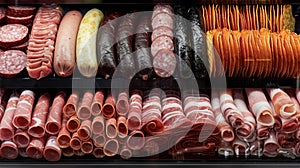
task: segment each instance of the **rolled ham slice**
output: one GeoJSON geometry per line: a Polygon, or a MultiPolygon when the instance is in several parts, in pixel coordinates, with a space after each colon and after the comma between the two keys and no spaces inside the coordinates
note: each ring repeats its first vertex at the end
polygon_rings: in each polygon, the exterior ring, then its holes
{"type": "Polygon", "coordinates": [[[92,134],[91,127],[91,120],[85,120],[83,121],[82,122],[80,127],[77,131],[78,135],[81,141],[82,139],[82,141],[90,139],[92,134]]]}
{"type": "Polygon", "coordinates": [[[237,138],[235,138],[235,139],[232,143],[232,144],[235,154],[237,157],[243,155],[249,155],[248,151],[249,151],[248,149],[249,147],[246,142],[242,141],[237,138]]]}
{"type": "Polygon", "coordinates": [[[14,142],[10,141],[5,141],[1,144],[0,153],[1,151],[1,156],[6,159],[16,159],[18,156],[18,150],[17,146],[14,142]]]}
{"type": "Polygon", "coordinates": [[[259,122],[257,125],[257,139],[259,140],[263,140],[268,139],[270,135],[271,127],[267,126],[262,126],[259,122]]]}
{"type": "Polygon", "coordinates": [[[128,93],[124,92],[120,92],[122,93],[119,93],[118,99],[116,105],[116,111],[118,115],[122,116],[126,116],[128,112],[129,108],[129,104],[128,100],[129,98],[128,93]]]}
{"type": "Polygon", "coordinates": [[[45,127],[46,128],[46,132],[51,135],[55,135],[58,134],[60,129],[61,129],[62,115],[63,114],[62,111],[63,107],[65,104],[65,100],[66,96],[65,92],[60,91],[60,92],[57,93],[53,101],[50,112],[49,112],[47,120],[45,127]]]}
{"type": "Polygon", "coordinates": [[[107,119],[112,118],[115,114],[115,100],[112,94],[110,93],[112,92],[110,92],[107,97],[105,101],[105,104],[103,106],[102,111],[101,109],[103,116],[107,119]]]}
{"type": "Polygon", "coordinates": [[[28,154],[27,156],[26,151],[27,148],[18,148],[18,152],[20,156],[24,158],[28,158],[28,154]]]}
{"type": "Polygon", "coordinates": [[[110,157],[112,156],[116,156],[114,155],[118,154],[119,148],[119,144],[117,140],[115,139],[111,139],[107,140],[103,148],[103,151],[105,155],[110,157]]]}
{"type": "Polygon", "coordinates": [[[76,131],[75,134],[74,132],[70,141],[70,145],[73,150],[80,150],[81,148],[82,141],[80,139],[77,133],[76,131]]]}
{"type": "Polygon", "coordinates": [[[76,91],[75,93],[72,93],[69,97],[66,104],[64,105],[63,110],[63,114],[64,114],[68,117],[70,117],[76,114],[79,98],[79,95],[76,91]]]}
{"type": "Polygon", "coordinates": [[[48,139],[44,149],[43,154],[44,158],[48,161],[52,161],[55,162],[60,160],[62,152],[60,148],[58,146],[56,142],[56,138],[58,137],[54,136],[50,136],[48,139]]]}
{"type": "Polygon", "coordinates": [[[122,116],[119,116],[117,122],[117,127],[118,137],[123,138],[127,137],[129,130],[128,132],[128,127],[126,123],[126,119],[127,121],[126,117],[122,116]]]}
{"type": "Polygon", "coordinates": [[[237,90],[233,90],[233,94],[234,102],[243,115],[244,119],[244,124],[241,126],[236,128],[236,133],[239,138],[243,140],[247,140],[247,142],[251,142],[255,141],[256,137],[257,136],[254,136],[256,129],[255,131],[256,125],[256,121],[252,113],[248,110],[243,93],[243,90],[239,89],[240,90],[235,89],[237,90]]]}
{"type": "Polygon", "coordinates": [[[40,138],[44,136],[45,132],[45,125],[47,118],[49,110],[50,102],[51,97],[49,93],[43,93],[39,98],[36,105],[35,106],[34,111],[32,117],[31,123],[28,130],[28,134],[33,137],[40,138]]]}
{"type": "Polygon", "coordinates": [[[80,148],[79,150],[74,150],[74,154],[77,156],[81,157],[85,155],[86,154],[82,152],[80,148]]]}
{"type": "Polygon", "coordinates": [[[93,149],[94,147],[92,139],[88,139],[90,140],[84,141],[82,142],[81,147],[81,151],[86,154],[89,154],[93,152],[93,149]]]}
{"type": "Polygon", "coordinates": [[[142,102],[143,104],[142,97],[142,91],[138,90],[134,90],[131,92],[131,96],[129,102],[129,110],[127,120],[128,129],[132,131],[141,129],[142,123],[142,102]]]}
{"type": "Polygon", "coordinates": [[[19,147],[17,148],[24,148],[28,146],[30,142],[30,137],[27,132],[27,131],[22,130],[18,129],[17,129],[14,135],[13,139],[14,143],[19,147]]]}
{"type": "Polygon", "coordinates": [[[263,152],[264,155],[268,157],[276,157],[278,154],[278,148],[280,147],[278,143],[277,139],[274,132],[272,131],[270,134],[269,138],[264,141],[263,152]]]}
{"type": "Polygon", "coordinates": [[[93,142],[96,147],[103,147],[105,145],[107,137],[106,139],[106,136],[103,134],[98,134],[100,135],[95,135],[93,138],[93,142]]]}
{"type": "Polygon", "coordinates": [[[62,150],[61,148],[63,156],[68,157],[72,157],[74,155],[74,151],[73,148],[71,148],[70,146],[66,148],[62,148],[62,150]]]}
{"type": "Polygon", "coordinates": [[[251,156],[256,156],[261,157],[263,154],[263,143],[264,145],[263,141],[257,140],[255,141],[250,143],[250,152],[251,156]]]}
{"type": "Polygon", "coordinates": [[[72,133],[77,131],[79,128],[81,124],[80,125],[80,121],[76,115],[74,115],[68,119],[67,124],[66,126],[68,131],[72,132],[72,133]]]}
{"type": "Polygon", "coordinates": [[[96,91],[96,92],[94,96],[93,101],[91,105],[92,115],[95,116],[99,116],[101,112],[102,106],[103,108],[104,96],[104,90],[100,90],[96,91]]]}
{"type": "Polygon", "coordinates": [[[234,140],[235,136],[234,132],[232,128],[226,120],[221,112],[220,105],[220,100],[218,92],[212,92],[211,101],[212,107],[213,113],[214,111],[215,118],[217,125],[218,129],[220,130],[221,136],[222,139],[227,142],[230,142],[234,140]]]}
{"type": "Polygon", "coordinates": [[[145,143],[145,137],[143,132],[141,131],[135,131],[131,132],[127,140],[126,146],[130,149],[133,150],[138,150],[142,149],[145,143]]]}
{"type": "Polygon", "coordinates": [[[103,116],[97,116],[93,118],[92,124],[91,129],[92,127],[92,133],[95,135],[104,134],[105,123],[104,122],[103,116]]]}
{"type": "Polygon", "coordinates": [[[228,123],[230,123],[232,127],[236,128],[242,126],[244,123],[244,118],[242,112],[237,108],[235,103],[234,103],[232,95],[233,95],[232,92],[232,89],[222,90],[220,92],[220,97],[221,111],[226,119],[228,123]]]}
{"type": "Polygon", "coordinates": [[[128,159],[132,157],[132,151],[125,145],[123,145],[120,150],[120,154],[121,158],[126,159],[128,159]]]}
{"type": "Polygon", "coordinates": [[[282,128],[282,121],[279,115],[277,115],[276,111],[275,113],[274,105],[273,105],[271,100],[269,100],[269,103],[272,110],[272,113],[274,117],[275,122],[273,128],[275,132],[277,132],[281,130],[282,128]]]}
{"type": "Polygon", "coordinates": [[[26,149],[26,153],[28,157],[35,159],[41,159],[43,157],[43,153],[45,144],[46,137],[36,138],[35,137],[31,139],[30,143],[26,149]]]}
{"type": "Polygon", "coordinates": [[[71,138],[70,132],[67,129],[66,124],[67,126],[68,117],[64,115],[63,114],[62,126],[61,131],[60,129],[59,133],[57,137],[57,143],[60,148],[65,148],[69,147],[71,138]]]}
{"type": "Polygon", "coordinates": [[[221,143],[221,144],[218,149],[218,154],[223,156],[226,157],[232,156],[234,155],[234,151],[231,143],[223,140],[221,143]]]}
{"type": "Polygon", "coordinates": [[[9,99],[7,104],[7,108],[6,108],[2,119],[0,125],[0,138],[2,141],[9,140],[13,138],[15,129],[12,123],[15,111],[17,107],[17,104],[19,100],[18,95],[14,93],[12,93],[9,99]]]}
{"type": "Polygon", "coordinates": [[[105,157],[105,155],[103,151],[103,148],[101,147],[97,147],[95,148],[94,148],[93,152],[93,156],[96,158],[101,158],[105,157]]]}
{"type": "Polygon", "coordinates": [[[246,88],[246,92],[248,99],[250,109],[253,113],[256,118],[257,125],[258,124],[259,124],[263,126],[267,126],[271,127],[274,125],[275,121],[271,108],[268,101],[267,100],[264,93],[263,93],[262,89],[246,88]]]}
{"type": "Polygon", "coordinates": [[[13,123],[14,127],[22,129],[27,129],[29,125],[31,122],[32,111],[35,98],[35,95],[33,91],[29,90],[24,90],[21,94],[15,112],[13,120],[13,123]]]}
{"type": "Polygon", "coordinates": [[[93,100],[94,95],[93,95],[92,91],[86,91],[83,96],[81,103],[78,109],[77,114],[78,118],[82,120],[86,120],[90,118],[92,114],[92,110],[91,107],[93,100]]]}
{"type": "Polygon", "coordinates": [[[268,88],[267,90],[274,106],[275,112],[282,118],[287,119],[296,114],[296,109],[295,105],[291,99],[290,99],[289,95],[282,90],[278,88],[268,88]]]}
{"type": "Polygon", "coordinates": [[[106,135],[108,138],[116,138],[118,134],[117,129],[117,122],[115,118],[111,118],[107,120],[106,121],[106,125],[105,129],[106,135]]]}
{"type": "Polygon", "coordinates": [[[290,148],[294,148],[297,142],[297,140],[295,136],[295,134],[291,133],[293,134],[289,134],[282,132],[277,132],[276,135],[276,137],[278,141],[279,146],[282,148],[286,149],[290,148]]]}

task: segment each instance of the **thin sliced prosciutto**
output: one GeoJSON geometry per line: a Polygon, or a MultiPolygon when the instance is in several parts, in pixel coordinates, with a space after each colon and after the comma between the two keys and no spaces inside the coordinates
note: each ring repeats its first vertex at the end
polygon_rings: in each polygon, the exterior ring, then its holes
{"type": "Polygon", "coordinates": [[[270,134],[269,138],[264,141],[263,152],[264,155],[268,157],[276,157],[278,154],[278,148],[280,147],[277,140],[275,133],[275,132],[272,131],[270,134]]]}
{"type": "Polygon", "coordinates": [[[257,132],[257,139],[259,140],[263,140],[268,139],[270,135],[271,127],[267,126],[263,126],[259,123],[258,123],[256,128],[257,132]]]}
{"type": "Polygon", "coordinates": [[[129,110],[127,120],[128,129],[132,131],[135,130],[139,130],[141,129],[142,121],[142,105],[143,101],[142,100],[143,92],[139,90],[134,90],[131,92],[131,96],[129,102],[129,110]]]}
{"type": "Polygon", "coordinates": [[[134,150],[138,150],[142,149],[145,143],[145,137],[143,132],[141,131],[132,131],[129,135],[129,137],[128,137],[126,145],[129,149],[134,150]]]}
{"type": "Polygon", "coordinates": [[[233,128],[236,128],[242,126],[244,123],[244,117],[242,113],[236,106],[236,105],[233,100],[233,94],[231,89],[226,89],[228,90],[221,90],[220,93],[221,113],[222,112],[228,123],[230,123],[233,128]]]}
{"type": "Polygon", "coordinates": [[[93,116],[97,116],[100,115],[102,107],[103,107],[104,99],[104,90],[100,90],[96,91],[96,92],[94,96],[93,101],[91,105],[92,114],[93,116]]]}
{"type": "Polygon", "coordinates": [[[119,148],[119,144],[117,140],[115,139],[111,139],[107,140],[103,148],[103,151],[105,155],[110,157],[112,156],[116,156],[114,155],[118,154],[119,148]]]}
{"type": "Polygon", "coordinates": [[[93,95],[92,91],[86,91],[83,96],[81,103],[78,109],[77,114],[78,118],[82,120],[86,120],[90,118],[92,114],[91,106],[92,104],[94,95],[93,95]]]}
{"type": "Polygon", "coordinates": [[[71,136],[69,131],[68,131],[66,126],[67,124],[68,117],[64,115],[63,114],[62,126],[57,137],[57,143],[60,148],[67,148],[70,144],[71,136]]]}
{"type": "Polygon", "coordinates": [[[70,145],[72,149],[77,150],[81,149],[81,144],[82,142],[79,137],[76,131],[75,134],[74,132],[70,141],[70,145]]]}
{"type": "Polygon", "coordinates": [[[233,94],[234,102],[243,115],[244,119],[244,124],[239,127],[236,128],[236,133],[239,138],[243,140],[247,140],[247,142],[251,142],[255,141],[256,137],[256,129],[255,131],[256,125],[256,121],[252,113],[248,110],[245,99],[243,94],[243,90],[239,89],[241,90],[233,90],[233,94]]]}
{"type": "Polygon", "coordinates": [[[17,148],[24,148],[28,146],[30,142],[30,137],[27,132],[28,131],[20,130],[22,129],[17,129],[15,132],[13,139],[14,143],[19,147],[17,148]]]}
{"type": "Polygon", "coordinates": [[[95,135],[104,134],[105,123],[103,117],[104,116],[97,116],[93,118],[92,124],[91,129],[92,127],[92,133],[95,135]]]}
{"type": "Polygon", "coordinates": [[[116,104],[116,111],[118,115],[122,116],[126,116],[128,112],[129,108],[129,103],[128,101],[129,97],[127,92],[123,92],[119,93],[119,94],[116,104]]]}
{"type": "Polygon", "coordinates": [[[31,139],[30,143],[26,149],[26,153],[28,157],[35,159],[41,159],[43,157],[43,153],[46,139],[46,137],[36,138],[35,137],[31,139]]]}
{"type": "Polygon", "coordinates": [[[31,122],[32,111],[35,98],[35,95],[33,91],[29,90],[24,90],[21,94],[15,112],[13,120],[13,125],[17,128],[23,129],[27,129],[31,122]]]}
{"type": "Polygon", "coordinates": [[[103,106],[102,111],[103,116],[107,119],[112,118],[115,114],[116,113],[115,110],[115,100],[111,92],[109,92],[106,98],[105,103],[103,106]]]}
{"type": "Polygon", "coordinates": [[[76,115],[71,116],[68,120],[67,123],[67,124],[66,126],[68,131],[72,132],[76,132],[79,128],[81,124],[80,125],[80,121],[76,115]]]}
{"type": "Polygon", "coordinates": [[[65,100],[66,96],[65,92],[63,92],[61,91],[56,94],[52,104],[51,109],[48,115],[47,121],[45,126],[47,134],[54,135],[58,134],[60,129],[61,129],[62,115],[63,114],[62,111],[63,107],[65,104],[65,100]]]}
{"type": "Polygon", "coordinates": [[[74,155],[74,151],[70,146],[66,148],[62,148],[62,152],[63,156],[68,157],[72,157],[74,155]]]}
{"type": "Polygon", "coordinates": [[[234,140],[235,136],[233,129],[226,120],[221,112],[220,105],[220,100],[218,92],[212,92],[211,101],[212,107],[213,113],[214,111],[215,118],[217,125],[218,129],[220,130],[221,136],[222,139],[227,142],[230,142],[234,140]]]}
{"type": "Polygon", "coordinates": [[[249,146],[251,156],[256,156],[261,157],[263,154],[263,143],[264,145],[263,141],[257,140],[255,141],[250,143],[250,148],[249,146]]]}
{"type": "Polygon", "coordinates": [[[144,92],[142,115],[142,129],[147,133],[151,135],[153,135],[161,133],[163,130],[164,129],[161,117],[162,117],[161,110],[161,90],[155,89],[153,90],[144,92]]]}
{"type": "Polygon", "coordinates": [[[278,144],[279,144],[281,148],[285,148],[286,149],[290,148],[294,148],[297,142],[297,140],[295,136],[296,135],[292,133],[288,134],[283,132],[277,132],[276,135],[277,141],[278,139],[278,144]]]}
{"type": "Polygon", "coordinates": [[[92,134],[91,127],[91,120],[86,120],[82,121],[81,125],[77,132],[80,139],[81,140],[83,141],[86,140],[90,139],[92,134]]]}
{"type": "Polygon", "coordinates": [[[272,110],[268,101],[266,98],[265,94],[263,93],[262,89],[246,88],[246,92],[248,99],[250,109],[253,113],[256,118],[257,125],[258,124],[259,124],[263,126],[267,126],[271,127],[274,126],[275,121],[274,117],[272,113],[272,110]]]}
{"type": "Polygon", "coordinates": [[[88,139],[90,140],[83,141],[81,145],[81,151],[86,154],[89,154],[93,152],[93,148],[94,148],[92,139],[88,139]]]}
{"type": "Polygon", "coordinates": [[[278,88],[268,88],[267,90],[274,106],[275,112],[282,118],[287,119],[296,114],[296,109],[295,105],[291,99],[290,99],[289,95],[282,90],[278,88]]]}
{"type": "Polygon", "coordinates": [[[272,110],[272,113],[274,117],[275,122],[273,127],[274,131],[278,132],[279,131],[282,129],[282,121],[279,115],[277,115],[276,111],[275,113],[274,105],[273,105],[271,100],[269,100],[269,103],[272,110]]]}
{"type": "Polygon", "coordinates": [[[117,127],[118,137],[123,138],[127,137],[129,130],[128,132],[128,127],[126,123],[126,119],[127,121],[126,117],[122,116],[119,116],[117,122],[117,127]]]}
{"type": "Polygon", "coordinates": [[[93,152],[93,156],[96,158],[101,158],[105,157],[105,155],[103,151],[103,148],[101,147],[97,147],[95,148],[94,148],[93,152]]]}
{"type": "Polygon", "coordinates": [[[232,143],[233,149],[235,153],[235,154],[237,157],[243,155],[249,155],[249,153],[247,152],[249,152],[248,148],[249,148],[248,144],[244,141],[242,141],[237,138],[235,138],[235,139],[232,143]]]}
{"type": "Polygon", "coordinates": [[[106,125],[105,129],[106,135],[108,138],[116,138],[118,134],[117,129],[117,122],[115,118],[111,118],[107,120],[106,121],[106,125]]]}
{"type": "Polygon", "coordinates": [[[51,97],[49,93],[43,93],[39,98],[36,105],[35,106],[34,111],[32,117],[31,123],[28,130],[28,134],[33,137],[40,138],[44,136],[45,132],[45,125],[47,118],[49,110],[50,102],[51,97]]]}
{"type": "Polygon", "coordinates": [[[43,154],[44,158],[48,161],[59,161],[61,157],[62,153],[61,149],[59,147],[56,142],[56,138],[58,137],[55,136],[50,136],[48,139],[44,149],[43,154]]]}
{"type": "Polygon", "coordinates": [[[9,141],[5,141],[1,144],[0,153],[1,151],[1,156],[6,159],[16,159],[18,156],[18,150],[17,146],[14,142],[7,140],[9,141]]]}
{"type": "Polygon", "coordinates": [[[218,148],[218,154],[223,156],[226,157],[233,156],[234,154],[234,152],[233,147],[231,143],[223,140],[218,148]]]}
{"type": "Polygon", "coordinates": [[[66,103],[63,108],[63,114],[64,114],[69,117],[70,117],[76,114],[78,104],[79,100],[79,94],[76,92],[75,92],[71,94],[68,99],[66,103]]]}
{"type": "Polygon", "coordinates": [[[0,138],[2,141],[9,140],[13,138],[15,129],[12,123],[12,122],[16,108],[17,108],[17,104],[19,100],[18,95],[14,93],[12,93],[9,99],[7,104],[7,108],[6,108],[2,119],[0,125],[0,138]]]}

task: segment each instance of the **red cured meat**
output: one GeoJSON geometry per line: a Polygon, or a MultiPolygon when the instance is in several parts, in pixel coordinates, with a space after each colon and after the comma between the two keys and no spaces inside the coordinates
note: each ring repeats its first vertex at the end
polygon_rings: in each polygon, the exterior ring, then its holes
{"type": "Polygon", "coordinates": [[[79,101],[79,97],[78,93],[72,93],[69,97],[66,104],[64,105],[63,110],[63,114],[67,116],[68,117],[70,117],[74,115],[75,114],[76,114],[78,102],[79,101]]]}
{"type": "Polygon", "coordinates": [[[6,14],[9,16],[20,17],[24,17],[29,16],[34,14],[36,9],[35,7],[27,6],[8,6],[7,9],[6,14]]]}
{"type": "Polygon", "coordinates": [[[167,36],[160,36],[158,37],[152,42],[151,47],[151,53],[153,57],[156,57],[156,55],[159,51],[160,50],[165,49],[170,51],[174,51],[174,46],[173,42],[171,38],[167,36]]]}
{"type": "Polygon", "coordinates": [[[2,141],[6,140],[10,140],[14,135],[14,131],[15,129],[12,123],[12,122],[16,108],[17,108],[17,104],[19,100],[18,96],[14,93],[12,93],[8,101],[7,106],[4,113],[3,117],[0,124],[0,138],[2,141]]]}
{"type": "Polygon", "coordinates": [[[152,18],[152,28],[155,29],[162,26],[165,26],[173,30],[174,24],[174,20],[173,15],[172,15],[165,13],[161,12],[163,13],[158,13],[157,15],[152,18]]]}
{"type": "Polygon", "coordinates": [[[67,157],[70,157],[74,155],[74,151],[70,146],[66,148],[62,148],[62,154],[67,157]]]}
{"type": "Polygon", "coordinates": [[[264,141],[263,152],[264,155],[268,157],[276,157],[278,155],[278,151],[279,145],[274,132],[271,132],[270,137],[264,141]]]}
{"type": "Polygon", "coordinates": [[[141,131],[132,131],[129,136],[127,140],[126,146],[130,149],[133,150],[138,150],[142,149],[145,143],[145,137],[143,132],[141,131]]]}
{"type": "Polygon", "coordinates": [[[29,31],[27,27],[23,25],[19,24],[8,24],[6,25],[1,27],[0,30],[0,46],[4,48],[8,48],[13,46],[20,45],[24,43],[28,40],[28,33],[29,31]]]}
{"type": "Polygon", "coordinates": [[[118,99],[116,103],[116,110],[118,115],[126,116],[128,112],[129,108],[128,98],[128,94],[125,92],[121,92],[118,97],[118,99]]]}
{"type": "Polygon", "coordinates": [[[141,128],[142,122],[142,91],[138,90],[133,90],[129,101],[129,109],[127,123],[128,129],[132,131],[134,130],[138,130],[141,128]]]}
{"type": "Polygon", "coordinates": [[[106,135],[108,138],[116,138],[118,134],[117,129],[117,122],[115,118],[111,118],[107,120],[106,121],[106,125],[105,129],[106,135]]]}
{"type": "Polygon", "coordinates": [[[32,24],[34,16],[35,15],[31,15],[23,17],[16,17],[7,15],[6,18],[7,25],[8,24],[21,24],[27,26],[25,25],[32,24]]]}
{"type": "Polygon", "coordinates": [[[45,126],[47,134],[53,135],[58,134],[59,130],[61,129],[62,113],[63,106],[65,105],[65,101],[66,95],[65,93],[61,91],[62,92],[58,92],[55,97],[52,104],[51,109],[48,115],[47,121],[45,126]]]}
{"type": "Polygon", "coordinates": [[[153,30],[151,37],[151,41],[153,41],[157,38],[161,36],[167,36],[171,38],[172,40],[174,36],[173,30],[168,27],[164,26],[160,26],[162,27],[157,27],[157,28],[153,30]]]}
{"type": "Polygon", "coordinates": [[[177,62],[176,58],[174,54],[171,50],[166,49],[162,49],[157,52],[158,53],[154,56],[153,61],[153,65],[155,73],[160,77],[165,78],[172,76],[176,68],[176,64],[177,62]]]}
{"type": "Polygon", "coordinates": [[[54,136],[50,136],[48,139],[44,149],[43,154],[44,158],[48,161],[59,161],[61,157],[62,151],[61,153],[61,149],[58,146],[56,142],[56,137],[54,136]]]}
{"type": "Polygon", "coordinates": [[[44,150],[46,137],[42,137],[40,138],[32,138],[30,142],[30,143],[26,149],[26,153],[28,157],[35,159],[41,159],[43,156],[43,152],[44,150]]]}
{"type": "Polygon", "coordinates": [[[103,148],[103,151],[106,156],[114,156],[118,153],[119,149],[119,144],[117,140],[115,139],[110,139],[107,141],[106,142],[103,148]]]}
{"type": "Polygon", "coordinates": [[[105,155],[103,151],[103,148],[99,147],[95,147],[97,148],[94,148],[93,152],[93,156],[96,158],[103,158],[105,155]]]}
{"type": "Polygon", "coordinates": [[[1,155],[3,158],[10,159],[16,159],[18,155],[18,149],[16,144],[11,141],[5,141],[1,144],[0,153],[1,151],[1,155]]]}
{"type": "Polygon", "coordinates": [[[67,120],[67,124],[66,126],[68,131],[73,132],[75,132],[79,129],[80,125],[80,121],[76,115],[72,115],[74,116],[70,117],[68,121],[67,120]]]}
{"type": "Polygon", "coordinates": [[[91,104],[92,115],[95,116],[99,115],[101,112],[104,101],[104,91],[102,90],[98,90],[100,91],[96,91],[96,92],[93,99],[92,106],[91,104]]]}
{"type": "Polygon", "coordinates": [[[115,100],[111,93],[109,93],[105,101],[105,104],[103,105],[102,112],[103,116],[107,119],[108,119],[114,116],[115,114],[115,100]]]}
{"type": "Polygon", "coordinates": [[[174,13],[173,9],[170,5],[162,4],[158,4],[154,6],[153,11],[152,18],[154,18],[157,14],[162,13],[166,13],[170,15],[173,15],[174,13]]]}
{"type": "Polygon", "coordinates": [[[86,154],[89,154],[93,152],[93,146],[94,148],[92,140],[90,139],[86,141],[84,141],[82,142],[81,147],[81,151],[86,154]]]}
{"type": "Polygon", "coordinates": [[[8,51],[0,52],[0,76],[8,78],[11,78],[15,76],[21,72],[26,66],[27,60],[26,55],[24,52],[16,50],[6,50],[8,51]]]}
{"type": "Polygon", "coordinates": [[[50,104],[50,98],[51,98],[49,93],[45,93],[40,96],[35,106],[34,111],[32,116],[32,120],[28,130],[28,134],[31,136],[38,138],[40,138],[44,136],[45,132],[45,125],[47,118],[48,113],[50,104]]]}
{"type": "Polygon", "coordinates": [[[17,129],[13,138],[13,142],[19,147],[17,148],[24,148],[28,146],[30,142],[30,137],[27,132],[28,131],[24,131],[19,129],[18,130],[17,129]]]}
{"type": "Polygon", "coordinates": [[[232,144],[226,141],[222,141],[220,146],[218,148],[218,154],[224,156],[224,157],[233,156],[234,154],[234,152],[232,144]]]}
{"type": "Polygon", "coordinates": [[[236,137],[234,141],[232,143],[233,148],[236,155],[237,156],[243,155],[247,155],[246,151],[248,146],[247,146],[246,142],[240,140],[236,137]]]}
{"type": "Polygon", "coordinates": [[[132,152],[126,145],[122,145],[122,147],[120,149],[120,154],[121,158],[126,159],[128,159],[132,157],[133,153],[132,152]]]}
{"type": "Polygon", "coordinates": [[[92,104],[94,95],[93,94],[91,91],[86,91],[83,96],[81,103],[81,105],[79,107],[77,114],[78,118],[82,120],[86,120],[90,118],[92,114],[91,105],[92,104]]]}
{"type": "Polygon", "coordinates": [[[75,132],[75,134],[74,132],[70,141],[70,145],[73,150],[80,150],[82,141],[80,139],[77,132],[75,132]]]}
{"type": "Polygon", "coordinates": [[[30,125],[31,121],[32,112],[34,100],[35,100],[35,93],[30,90],[25,90],[21,93],[17,107],[13,120],[13,124],[16,128],[25,129],[30,125]]]}
{"type": "Polygon", "coordinates": [[[83,141],[88,139],[91,138],[92,131],[91,130],[91,120],[85,120],[83,121],[82,122],[80,127],[77,131],[78,135],[80,139],[81,140],[83,141]]]}
{"type": "Polygon", "coordinates": [[[99,134],[101,135],[95,135],[93,138],[94,145],[97,147],[101,147],[101,148],[105,145],[106,141],[106,136],[103,134],[99,134]]]}
{"type": "Polygon", "coordinates": [[[104,120],[102,116],[96,116],[95,118],[94,116],[94,120],[93,118],[91,129],[92,127],[92,133],[95,135],[104,134],[104,126],[105,128],[104,124],[105,126],[104,120]]]}
{"type": "Polygon", "coordinates": [[[126,117],[123,116],[119,116],[117,120],[117,127],[118,137],[123,138],[127,137],[129,130],[128,132],[128,127],[126,123],[126,119],[127,121],[126,117]]]}
{"type": "Polygon", "coordinates": [[[59,132],[57,139],[57,143],[60,148],[67,148],[69,145],[71,138],[70,132],[68,131],[66,126],[67,124],[68,119],[64,114],[62,122],[62,126],[59,132]]]}

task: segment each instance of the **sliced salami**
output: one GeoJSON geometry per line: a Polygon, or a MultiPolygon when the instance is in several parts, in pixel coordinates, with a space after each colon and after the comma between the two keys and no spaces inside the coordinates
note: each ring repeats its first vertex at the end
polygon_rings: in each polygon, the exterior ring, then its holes
{"type": "Polygon", "coordinates": [[[34,16],[35,15],[29,15],[31,16],[21,17],[16,17],[10,16],[6,16],[6,23],[9,24],[21,24],[27,26],[25,25],[32,24],[34,16]]]}
{"type": "Polygon", "coordinates": [[[171,29],[172,31],[174,23],[173,20],[174,22],[173,16],[166,13],[160,13],[155,16],[154,17],[152,20],[152,28],[155,29],[162,26],[165,26],[171,29]]]}
{"type": "Polygon", "coordinates": [[[159,37],[155,39],[152,43],[151,48],[151,52],[152,56],[154,56],[155,57],[158,51],[162,49],[167,49],[171,51],[175,50],[174,49],[174,44],[171,38],[167,36],[159,36],[159,37]]]}
{"type": "Polygon", "coordinates": [[[165,78],[170,77],[174,72],[176,68],[176,63],[177,61],[175,56],[173,52],[169,50],[165,49],[161,49],[163,50],[158,51],[153,60],[153,65],[155,73],[160,77],[165,78]]]}
{"type": "Polygon", "coordinates": [[[20,50],[24,52],[26,51],[28,45],[28,41],[24,43],[19,45],[13,46],[10,48],[8,49],[13,50],[20,50]]]}
{"type": "Polygon", "coordinates": [[[6,13],[8,16],[21,17],[29,16],[34,14],[35,12],[36,7],[35,9],[35,7],[27,6],[9,6],[7,7],[7,11],[6,13]]]}
{"type": "Polygon", "coordinates": [[[28,33],[29,31],[27,27],[23,25],[19,24],[8,24],[6,25],[1,27],[0,30],[0,46],[6,48],[7,48],[25,43],[28,39],[28,33]]]}
{"type": "Polygon", "coordinates": [[[153,11],[152,18],[153,18],[158,14],[162,13],[166,13],[170,15],[171,15],[175,12],[173,12],[173,8],[169,5],[157,4],[159,5],[155,5],[153,9],[153,11]]]}
{"type": "Polygon", "coordinates": [[[0,24],[2,24],[4,22],[5,18],[5,12],[6,12],[5,8],[1,7],[0,10],[0,24]]]}
{"type": "Polygon", "coordinates": [[[7,50],[9,51],[1,52],[0,53],[0,76],[3,77],[9,78],[13,77],[21,72],[26,66],[27,61],[27,57],[25,53],[21,51],[15,50],[7,50]]]}

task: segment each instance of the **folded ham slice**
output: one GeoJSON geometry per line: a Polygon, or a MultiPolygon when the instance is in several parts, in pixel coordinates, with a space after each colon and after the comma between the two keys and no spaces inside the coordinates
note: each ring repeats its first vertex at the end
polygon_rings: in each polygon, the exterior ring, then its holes
{"type": "Polygon", "coordinates": [[[81,145],[81,151],[86,154],[89,154],[93,152],[93,146],[94,148],[92,139],[88,139],[90,140],[83,141],[81,145]]]}
{"type": "Polygon", "coordinates": [[[82,142],[79,137],[76,131],[75,134],[74,132],[70,141],[70,145],[73,150],[80,150],[82,142]]]}
{"type": "Polygon", "coordinates": [[[70,146],[66,148],[62,148],[62,152],[63,156],[70,157],[72,157],[74,155],[74,151],[70,146]]]}
{"type": "Polygon", "coordinates": [[[95,135],[104,134],[105,123],[104,122],[103,116],[96,116],[95,118],[94,116],[91,127],[92,129],[92,133],[95,135]]]}
{"type": "Polygon", "coordinates": [[[117,122],[115,118],[111,118],[106,121],[106,125],[105,129],[106,135],[108,138],[116,138],[118,134],[117,129],[117,122]]]}
{"type": "Polygon", "coordinates": [[[101,147],[95,147],[93,151],[93,156],[96,158],[101,158],[105,157],[105,155],[103,151],[103,148],[101,147]]]}
{"type": "Polygon", "coordinates": [[[30,137],[27,132],[25,129],[25,131],[20,129],[17,129],[15,132],[15,134],[13,138],[13,142],[19,147],[17,148],[24,148],[28,146],[30,142],[30,137]]]}
{"type": "Polygon", "coordinates": [[[119,116],[117,122],[117,127],[118,137],[123,138],[127,137],[129,131],[128,129],[128,125],[126,123],[126,119],[127,121],[126,117],[122,116],[119,116]]]}
{"type": "Polygon", "coordinates": [[[272,110],[268,101],[266,98],[265,94],[263,93],[262,89],[246,88],[246,92],[248,99],[250,109],[253,113],[256,118],[256,122],[262,126],[267,126],[271,127],[274,125],[275,121],[274,117],[272,113],[272,110]]]}
{"type": "Polygon", "coordinates": [[[247,155],[251,154],[249,152],[249,148],[248,144],[244,141],[239,140],[237,137],[236,137],[234,141],[232,143],[233,149],[235,153],[235,154],[237,157],[243,155],[247,155]]]}
{"type": "Polygon", "coordinates": [[[89,120],[86,120],[82,121],[80,128],[77,131],[78,135],[81,141],[82,139],[82,141],[90,139],[92,134],[91,129],[91,120],[87,119],[89,120]]]}
{"type": "Polygon", "coordinates": [[[142,149],[145,143],[145,136],[143,132],[141,131],[135,131],[131,132],[127,140],[126,146],[130,149],[133,150],[138,150],[142,149]]]}
{"type": "Polygon", "coordinates": [[[97,147],[101,147],[101,148],[105,145],[107,137],[106,139],[106,136],[104,134],[100,134],[98,135],[94,135],[93,140],[94,145],[97,147]]]}
{"type": "Polygon", "coordinates": [[[110,139],[107,141],[106,142],[103,148],[103,151],[106,156],[116,156],[114,155],[118,154],[119,148],[119,144],[117,140],[115,139],[110,139]]]}

